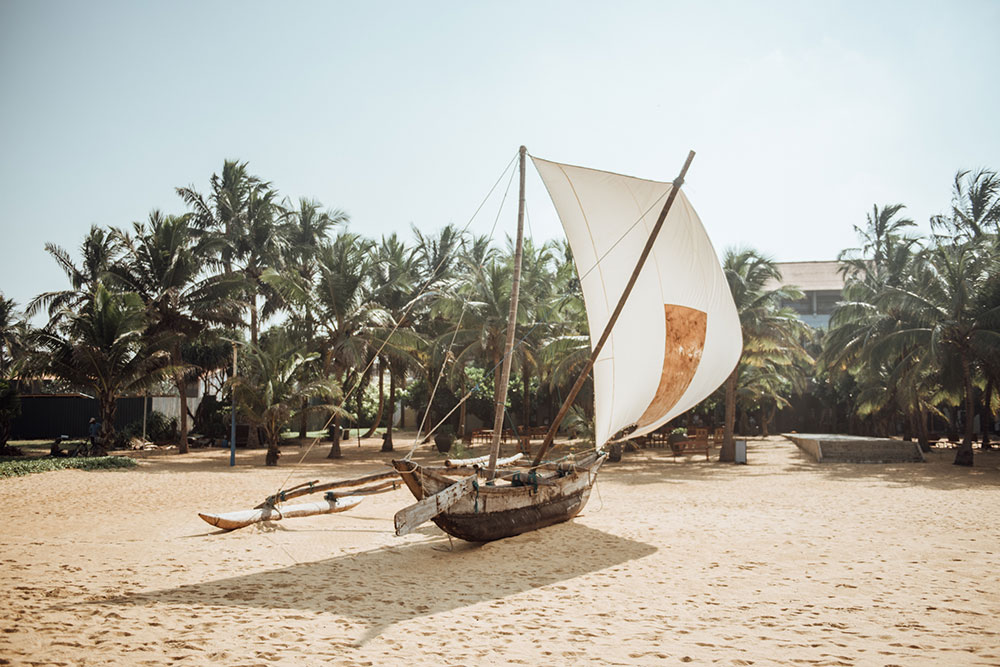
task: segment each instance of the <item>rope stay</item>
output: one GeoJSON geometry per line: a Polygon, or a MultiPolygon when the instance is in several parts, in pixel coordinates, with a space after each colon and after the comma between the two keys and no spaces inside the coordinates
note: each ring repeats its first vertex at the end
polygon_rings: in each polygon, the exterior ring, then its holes
{"type": "MultiPolygon", "coordinates": [[[[392,336],[400,326],[421,296],[427,292],[434,280],[434,276],[450,257],[445,253],[431,272],[428,278],[418,291],[417,296],[410,301],[379,348],[372,356],[365,368],[359,375],[355,383],[343,397],[337,409],[342,409],[352,394],[361,385],[361,379],[371,368],[378,357],[384,350],[392,336]]],[[[518,159],[518,153],[514,154],[461,231],[459,236],[464,235],[502,180],[507,171],[513,172],[512,167],[518,159]]],[[[292,468],[283,483],[279,486],[279,490],[287,484],[289,480],[321,438],[322,435],[315,437],[292,468]]],[[[326,431],[334,421],[337,414],[335,410],[328,418],[320,431],[326,431]]]]}
{"type": "MultiPolygon", "coordinates": [[[[445,254],[431,272],[431,275],[418,291],[417,295],[407,305],[387,336],[352,386],[344,396],[338,408],[342,408],[353,393],[360,385],[362,379],[388,344],[393,335],[405,320],[410,311],[429,289],[433,281],[433,277],[449,258],[449,254],[445,254]]],[[[492,241],[515,171],[511,169],[519,157],[517,152],[510,160],[459,234],[464,236],[507,172],[511,171],[507,187],[489,236],[492,241]]],[[[581,282],[601,265],[601,264],[615,249],[670,192],[669,189],[649,205],[625,230],[585,273],[578,277],[581,282]]],[[[467,392],[445,416],[430,429],[424,437],[430,437],[445,421],[483,385],[481,381],[467,392]]],[[[322,435],[315,437],[295,464],[281,486],[284,486],[320,439],[322,435]]],[[[534,323],[523,336],[517,340],[510,354],[514,353],[542,323],[539,321],[534,323]]],[[[484,374],[484,378],[495,376],[497,369],[501,367],[508,355],[503,355],[499,363],[484,374]]],[[[409,460],[420,442],[418,437],[403,460],[409,460]]],[[[332,413],[320,430],[326,431],[335,419],[336,413],[332,413]]],[[[672,185],[676,189],[679,185],[676,178],[672,185]]]]}

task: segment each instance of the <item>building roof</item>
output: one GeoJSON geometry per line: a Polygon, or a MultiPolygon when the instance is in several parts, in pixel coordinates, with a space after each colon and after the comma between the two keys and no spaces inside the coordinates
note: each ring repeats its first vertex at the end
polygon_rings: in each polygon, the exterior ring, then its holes
{"type": "MultiPolygon", "coordinates": [[[[836,261],[803,261],[801,262],[780,262],[776,263],[782,275],[781,285],[793,285],[803,291],[844,290],[844,277],[838,270],[841,264],[836,261]]],[[[772,289],[780,286],[772,281],[765,288],[772,289]]]]}

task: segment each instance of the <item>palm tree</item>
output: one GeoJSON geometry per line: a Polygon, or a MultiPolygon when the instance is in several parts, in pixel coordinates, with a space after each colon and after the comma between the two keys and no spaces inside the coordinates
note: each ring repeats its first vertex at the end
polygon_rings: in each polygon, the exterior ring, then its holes
{"type": "Polygon", "coordinates": [[[972,172],[968,170],[959,171],[954,178],[951,212],[948,216],[941,215],[932,217],[932,226],[939,229],[947,230],[960,239],[977,240],[990,236],[996,237],[1000,232],[1000,175],[991,170],[982,169],[972,172]]]}
{"type": "Polygon", "coordinates": [[[98,281],[85,307],[80,312],[68,311],[56,315],[66,324],[63,328],[48,327],[32,335],[38,349],[41,368],[74,386],[92,389],[99,403],[102,427],[100,441],[104,445],[112,442],[115,430],[116,399],[127,392],[143,388],[158,379],[156,372],[168,362],[165,354],[150,346],[144,335],[146,328],[144,303],[136,293],[112,293],[98,281]]]}
{"type": "Polygon", "coordinates": [[[121,244],[128,252],[110,271],[120,283],[140,297],[145,305],[147,336],[157,339],[169,350],[172,378],[180,400],[180,428],[179,453],[188,453],[188,425],[187,388],[190,377],[190,365],[185,362],[182,352],[184,345],[194,340],[211,324],[235,324],[238,320],[236,305],[229,296],[239,284],[226,275],[201,277],[204,262],[216,240],[209,237],[196,238],[189,216],[167,216],[153,210],[146,223],[133,223],[132,234],[121,231],[116,232],[121,244]]]}
{"type": "Polygon", "coordinates": [[[782,301],[802,298],[802,293],[793,287],[768,287],[781,281],[781,275],[774,261],[752,249],[736,248],[726,250],[723,266],[740,319],[744,341],[740,362],[725,382],[725,433],[719,460],[729,462],[735,460],[735,444],[733,438],[736,407],[736,396],[741,370],[750,367],[787,367],[797,362],[811,362],[810,358],[800,343],[808,328],[790,309],[782,307],[782,301]]]}
{"type": "Polygon", "coordinates": [[[106,279],[108,270],[120,254],[121,248],[115,234],[94,225],[90,229],[80,247],[82,262],[79,266],[74,262],[67,251],[54,243],[45,243],[45,249],[55,260],[70,281],[70,289],[43,293],[35,297],[26,307],[26,315],[30,317],[44,309],[48,314],[52,324],[57,324],[56,320],[63,315],[80,309],[93,294],[97,283],[106,279]]]}
{"type": "Polygon", "coordinates": [[[458,260],[459,256],[458,250],[463,240],[461,232],[453,225],[448,224],[435,235],[425,235],[413,225],[412,229],[416,239],[414,254],[417,263],[417,270],[426,285],[433,285],[450,278],[458,260]]]}
{"type": "MultiPolygon", "coordinates": [[[[349,221],[349,216],[341,210],[328,211],[324,210],[321,203],[304,197],[299,199],[297,207],[286,201],[282,208],[280,231],[284,237],[284,254],[283,263],[287,272],[294,272],[304,285],[310,284],[315,280],[317,255],[321,246],[328,241],[330,232],[337,226],[346,225],[349,221]]],[[[301,308],[297,315],[298,322],[294,323],[301,334],[308,349],[314,349],[315,324],[308,300],[298,300],[301,308]]],[[[307,413],[302,409],[299,426],[299,438],[305,438],[307,429],[307,413]]]]}
{"type": "Polygon", "coordinates": [[[225,161],[221,176],[213,174],[211,181],[212,193],[207,200],[192,188],[178,188],[177,192],[192,209],[193,223],[198,230],[217,241],[218,260],[223,265],[225,274],[238,274],[243,280],[251,343],[257,345],[261,320],[266,319],[283,305],[277,295],[262,279],[267,269],[281,267],[286,241],[279,224],[279,218],[285,213],[277,203],[277,193],[269,183],[247,173],[247,162],[225,161]],[[257,303],[262,296],[264,300],[262,310],[257,303]]]}
{"type": "Polygon", "coordinates": [[[887,288],[876,300],[876,306],[898,309],[901,317],[894,330],[872,345],[881,354],[901,354],[904,350],[918,349],[943,372],[946,385],[949,373],[954,373],[960,385],[965,407],[965,434],[954,461],[956,465],[973,466],[973,417],[975,413],[974,386],[978,358],[995,356],[1000,350],[1000,303],[985,303],[976,297],[984,292],[1000,267],[996,257],[970,244],[939,244],[928,249],[916,264],[911,285],[887,288]]]}
{"type": "MultiPolygon", "coordinates": [[[[519,301],[519,317],[517,339],[514,355],[523,385],[522,398],[522,416],[523,426],[528,427],[531,421],[531,400],[530,389],[532,376],[540,375],[541,365],[539,353],[547,334],[551,329],[549,312],[552,302],[551,266],[554,260],[552,243],[547,243],[537,246],[529,239],[524,239],[522,254],[522,268],[519,301]]],[[[513,246],[508,251],[513,255],[513,246]]]]}
{"type": "Polygon", "coordinates": [[[414,329],[419,312],[414,310],[413,299],[418,297],[419,282],[418,261],[414,253],[394,234],[383,236],[376,252],[376,261],[372,267],[373,277],[374,298],[386,311],[392,322],[393,329],[379,333],[384,341],[393,345],[383,345],[378,367],[379,381],[379,409],[369,434],[379,425],[384,409],[384,369],[388,369],[390,377],[387,426],[383,441],[382,451],[387,452],[393,451],[393,421],[396,404],[396,391],[408,366],[412,365],[411,352],[423,342],[417,341],[414,329]]]}
{"type": "Polygon", "coordinates": [[[863,242],[861,247],[845,250],[839,256],[846,279],[842,300],[831,317],[829,334],[825,339],[820,362],[831,373],[849,373],[859,385],[853,411],[859,416],[875,418],[876,432],[889,436],[889,422],[893,420],[897,409],[901,408],[914,419],[921,413],[926,422],[928,383],[916,379],[923,377],[917,363],[920,358],[918,349],[901,350],[902,354],[890,357],[873,355],[873,343],[881,339],[896,326],[901,313],[878,304],[878,299],[888,288],[901,286],[911,279],[919,241],[905,233],[914,223],[906,218],[896,218],[904,206],[895,205],[873,206],[873,213],[868,215],[866,228],[854,228],[863,242]],[[906,383],[889,381],[890,377],[910,379],[906,383]]]}
{"type": "MultiPolygon", "coordinates": [[[[333,243],[322,248],[318,256],[316,285],[309,295],[317,322],[317,340],[323,351],[322,367],[325,375],[333,375],[344,387],[352,371],[364,369],[370,360],[373,340],[373,327],[385,327],[390,321],[385,309],[374,298],[371,282],[372,260],[372,243],[356,234],[345,232],[339,235],[333,243]]],[[[345,412],[337,412],[334,416],[334,438],[328,458],[340,458],[340,421],[345,412]]]]}
{"type": "MultiPolygon", "coordinates": [[[[540,374],[548,384],[551,394],[572,385],[591,353],[588,321],[580,283],[569,242],[563,240],[553,245],[554,272],[550,279],[552,285],[549,303],[544,306],[546,323],[542,332],[543,339],[539,347],[538,357],[540,374]]],[[[587,384],[577,400],[584,413],[592,413],[592,383],[587,384]]]]}
{"type": "MultiPolygon", "coordinates": [[[[449,323],[450,330],[438,336],[438,345],[451,345],[452,339],[458,351],[453,356],[456,369],[462,369],[478,361],[487,363],[487,376],[498,374],[503,357],[508,322],[512,273],[512,265],[503,259],[492,257],[483,265],[466,264],[464,273],[445,290],[435,302],[432,310],[449,323]]],[[[501,390],[500,383],[494,382],[494,406],[498,402],[501,390]]]]}
{"type": "Polygon", "coordinates": [[[262,344],[245,346],[248,374],[233,379],[231,383],[240,410],[253,426],[261,428],[264,432],[268,448],[265,460],[266,466],[276,466],[280,455],[279,442],[281,429],[303,410],[310,411],[343,412],[339,406],[340,386],[330,377],[317,376],[307,369],[319,359],[318,353],[303,354],[288,337],[275,332],[265,337],[262,344]],[[304,407],[312,396],[324,399],[322,404],[304,407]]]}
{"type": "Polygon", "coordinates": [[[10,380],[16,378],[20,365],[26,360],[26,351],[25,347],[29,330],[26,321],[20,318],[16,309],[17,304],[11,299],[6,299],[0,291],[0,379],[10,380]]]}
{"type": "Polygon", "coordinates": [[[20,400],[16,382],[20,367],[25,362],[25,344],[28,333],[27,323],[17,317],[16,304],[12,299],[7,299],[0,292],[0,455],[11,455],[16,453],[13,448],[8,448],[7,444],[13,419],[20,414],[20,400]]]}

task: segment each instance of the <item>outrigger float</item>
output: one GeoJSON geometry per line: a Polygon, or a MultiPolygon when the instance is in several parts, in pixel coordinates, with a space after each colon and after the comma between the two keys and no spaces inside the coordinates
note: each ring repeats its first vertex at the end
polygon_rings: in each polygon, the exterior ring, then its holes
{"type": "Polygon", "coordinates": [[[318,480],[300,484],[272,495],[253,509],[219,514],[198,513],[200,517],[208,523],[223,530],[234,530],[258,523],[289,518],[344,512],[354,508],[362,501],[364,496],[391,491],[399,487],[400,483],[394,470],[351,479],[341,480],[320,484],[318,480]],[[283,504],[294,498],[321,492],[325,494],[323,501],[290,505],[283,504]]]}

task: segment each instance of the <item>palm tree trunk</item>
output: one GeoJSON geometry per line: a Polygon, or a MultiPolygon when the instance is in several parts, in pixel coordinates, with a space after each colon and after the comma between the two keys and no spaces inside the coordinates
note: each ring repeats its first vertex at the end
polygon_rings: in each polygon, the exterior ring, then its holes
{"type": "Polygon", "coordinates": [[[956,453],[954,464],[964,466],[973,466],[973,452],[972,448],[973,434],[974,402],[974,389],[972,380],[971,365],[968,359],[963,356],[962,361],[962,368],[965,391],[965,405],[966,409],[965,430],[965,435],[956,453]]]}
{"type": "Polygon", "coordinates": [[[762,408],[761,413],[761,434],[764,438],[769,436],[769,425],[775,416],[776,410],[776,406],[771,406],[768,408],[762,408]]]}
{"type": "Polygon", "coordinates": [[[258,343],[258,329],[259,325],[258,321],[257,304],[257,295],[255,289],[251,295],[249,309],[250,307],[250,325],[251,341],[252,345],[256,347],[258,343]]]}
{"type": "Polygon", "coordinates": [[[393,424],[396,402],[396,376],[391,365],[389,366],[390,384],[390,388],[387,425],[386,431],[383,439],[382,452],[393,452],[393,442],[392,438],[393,430],[393,424]]]}
{"type": "Polygon", "coordinates": [[[527,428],[530,424],[530,403],[529,396],[530,374],[526,369],[522,374],[523,386],[523,411],[522,428],[527,428]]]}
{"type": "Polygon", "coordinates": [[[277,426],[276,425],[271,428],[265,429],[268,447],[265,459],[265,466],[277,466],[280,455],[278,444],[277,426]]]}
{"type": "Polygon", "coordinates": [[[180,410],[179,425],[178,454],[185,454],[189,453],[188,438],[188,414],[186,398],[186,391],[187,383],[182,373],[175,374],[175,385],[179,393],[180,410]]]}
{"type": "Polygon", "coordinates": [[[115,433],[116,398],[112,392],[106,392],[99,396],[101,418],[101,426],[100,433],[94,448],[93,455],[103,456],[107,455],[107,447],[112,443],[115,433]]]}
{"type": "Polygon", "coordinates": [[[927,413],[926,409],[922,405],[916,415],[917,425],[917,430],[919,446],[923,452],[930,452],[929,434],[927,424],[927,413]]]}
{"type": "Polygon", "coordinates": [[[367,438],[373,436],[381,422],[384,405],[384,376],[383,365],[380,359],[378,372],[379,374],[379,401],[376,415],[373,420],[370,428],[361,438],[367,438]]]}
{"type": "Polygon", "coordinates": [[[332,442],[331,449],[326,458],[331,459],[337,459],[342,458],[342,454],[340,445],[341,433],[341,416],[339,412],[335,415],[333,423],[332,442]]]}
{"type": "Polygon", "coordinates": [[[298,437],[299,439],[303,439],[307,438],[307,426],[308,416],[305,410],[308,406],[308,398],[304,397],[301,401],[302,415],[301,413],[300,419],[298,437]]]}
{"type": "Polygon", "coordinates": [[[738,366],[725,381],[725,413],[724,436],[722,447],[720,449],[719,462],[735,462],[735,445],[733,434],[735,423],[735,417],[736,389],[738,366]]]}
{"type": "Polygon", "coordinates": [[[989,450],[993,447],[990,442],[990,433],[993,423],[993,415],[991,405],[994,386],[992,378],[988,380],[984,393],[984,402],[981,422],[982,432],[982,439],[981,450],[989,450]]]}
{"type": "MultiPolygon", "coordinates": [[[[467,401],[463,401],[459,407],[459,419],[458,436],[460,439],[465,437],[466,430],[467,415],[466,408],[467,401]]],[[[464,369],[463,369],[460,387],[461,396],[464,397],[466,392],[464,369]]]]}

